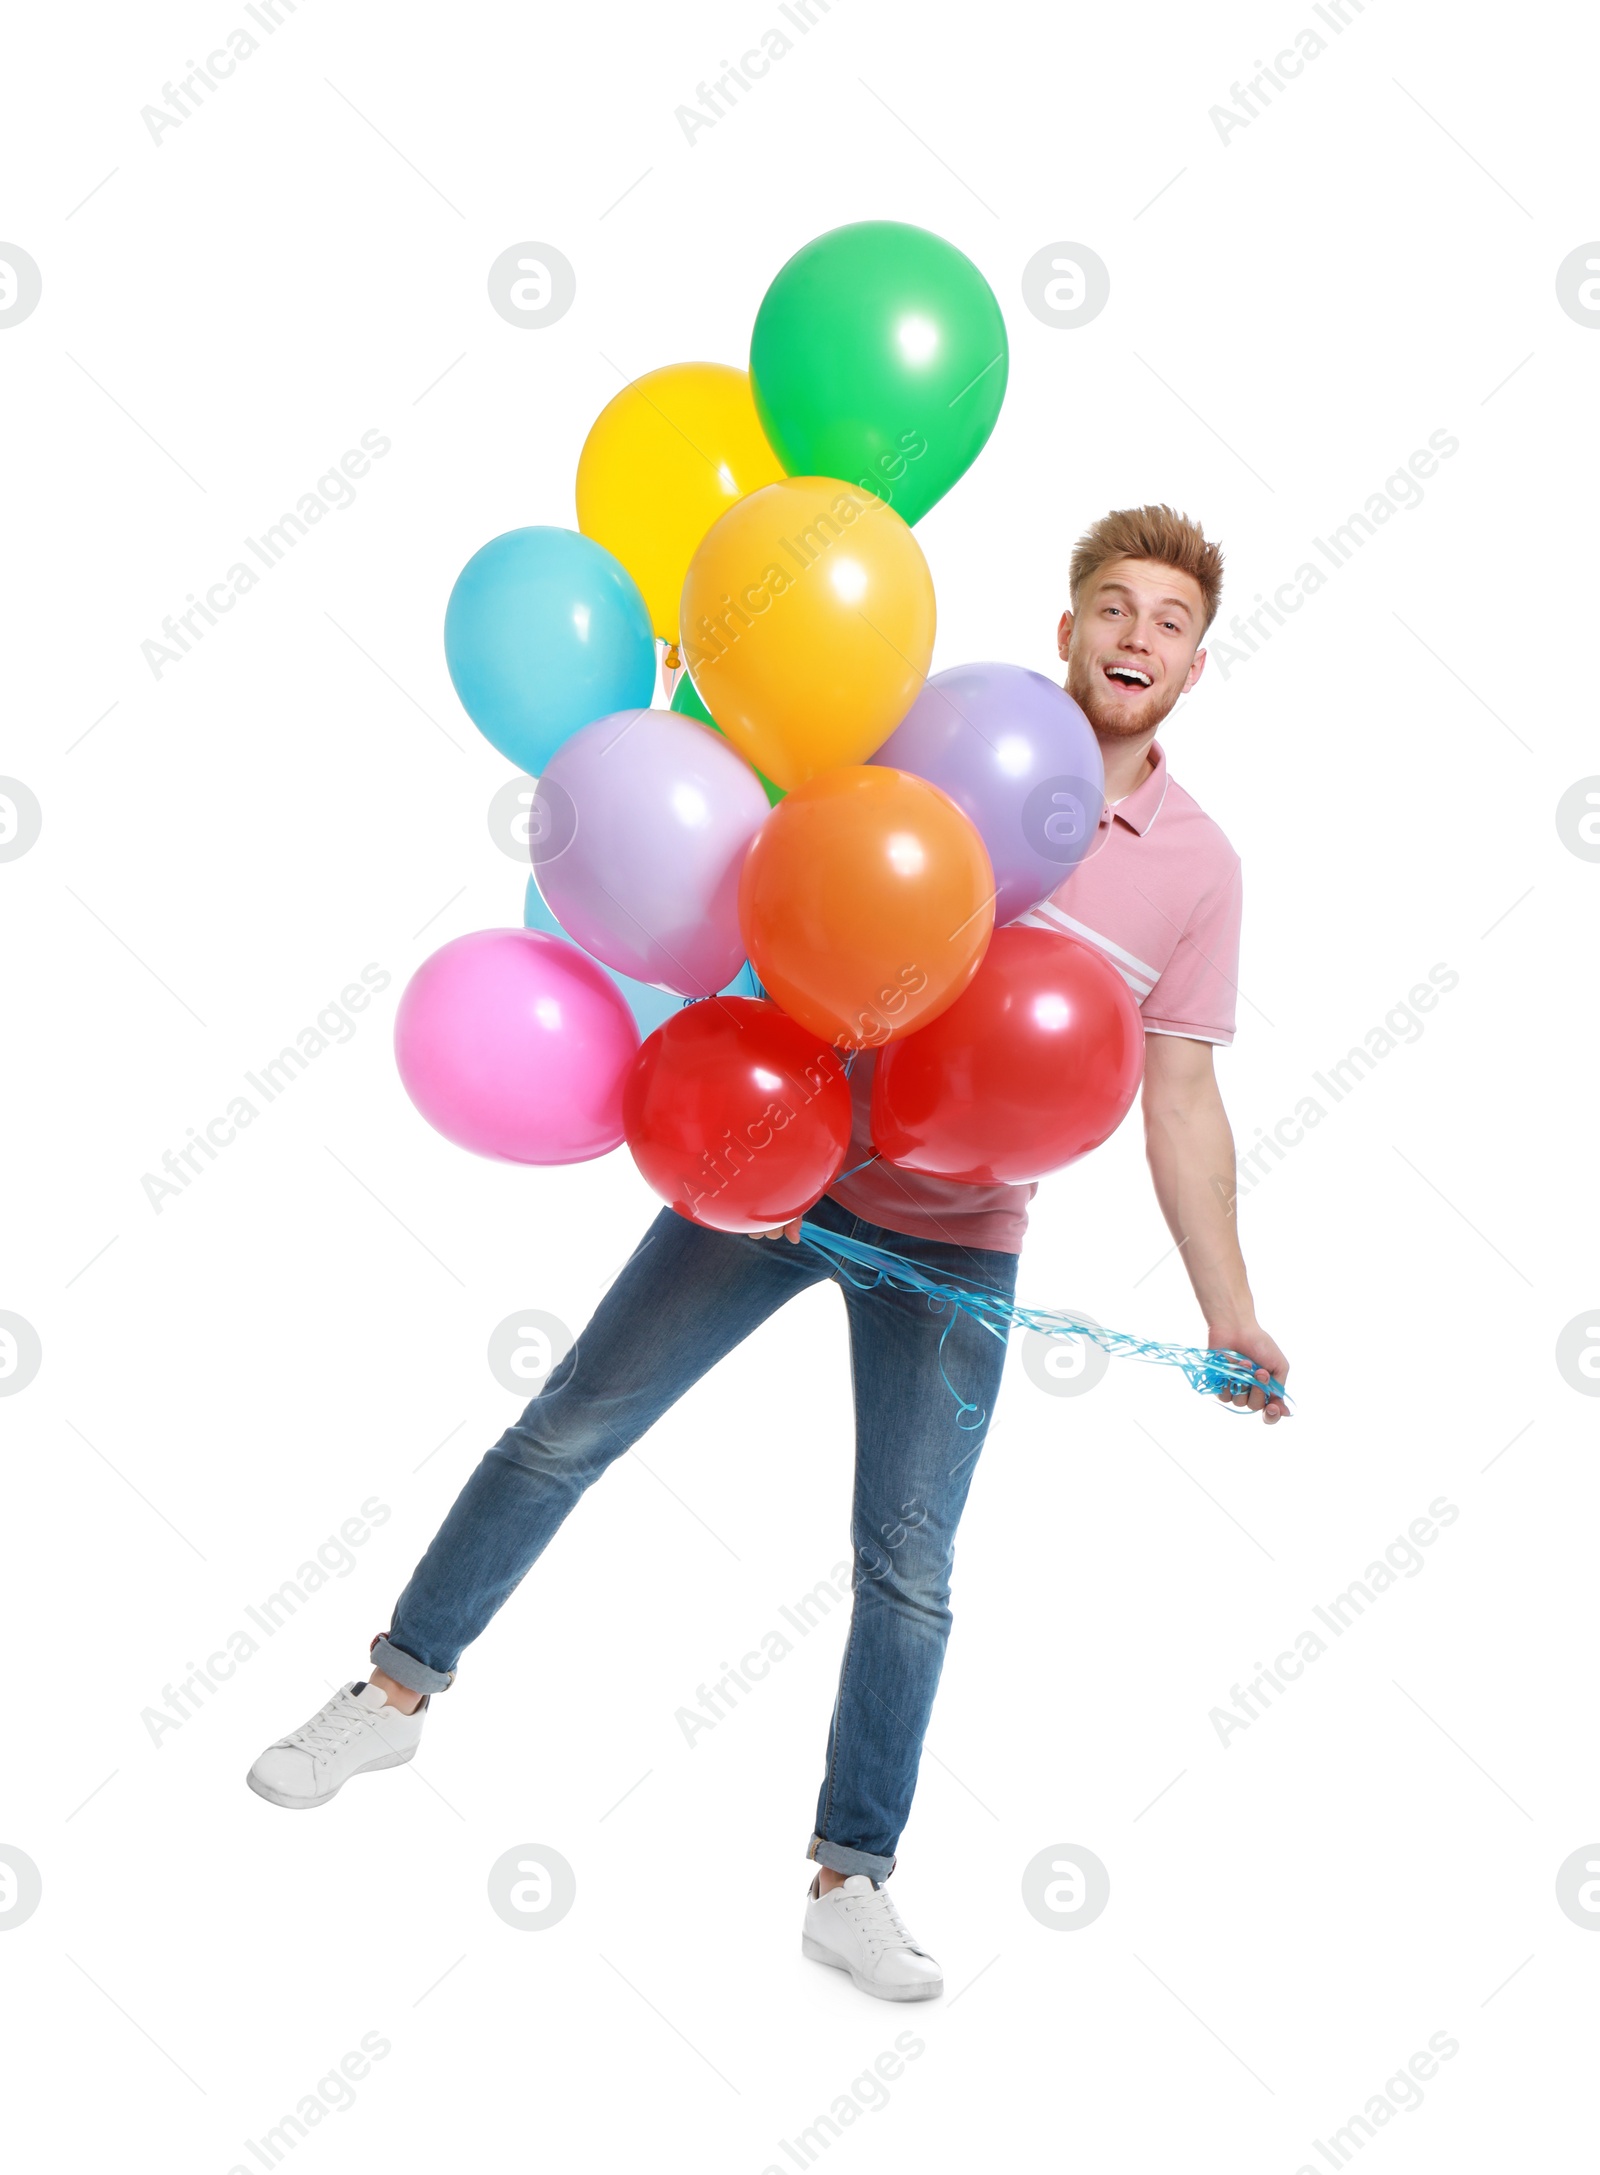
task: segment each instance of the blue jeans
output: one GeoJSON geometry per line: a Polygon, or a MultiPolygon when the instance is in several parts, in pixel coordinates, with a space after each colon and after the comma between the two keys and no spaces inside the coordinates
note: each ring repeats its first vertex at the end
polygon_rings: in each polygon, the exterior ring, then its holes
{"type": "MultiPolygon", "coordinates": [[[[841,1872],[888,1877],[908,1814],[951,1623],[949,1588],[954,1538],[1002,1375],[1007,1345],[959,1310],[940,1353],[949,1310],[934,1311],[926,1297],[882,1287],[864,1290],[804,1244],[711,1232],[664,1208],[524,1415],[479,1462],[399,1599],[388,1634],[373,1641],[373,1662],[409,1690],[430,1693],[449,1687],[460,1656],[516,1588],[585,1490],[709,1369],[795,1294],[829,1277],[841,1285],[849,1324],[856,1428],[851,1615],[808,1857],[841,1872]],[[939,1358],[951,1382],[985,1419],[963,1430],[939,1358]]],[[[1018,1255],[925,1241],[867,1223],[825,1196],[808,1214],[816,1224],[904,1255],[940,1281],[982,1285],[1011,1298],[1018,1255]]]]}

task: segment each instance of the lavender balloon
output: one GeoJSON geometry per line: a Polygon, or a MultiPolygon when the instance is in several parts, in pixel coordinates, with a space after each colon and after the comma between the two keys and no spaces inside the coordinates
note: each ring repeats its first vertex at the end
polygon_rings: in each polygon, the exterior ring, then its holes
{"type": "Polygon", "coordinates": [[[737,913],[738,881],[744,858],[770,807],[758,775],[716,732],[674,711],[626,710],[598,719],[572,734],[552,756],[538,782],[530,816],[530,848],[539,892],[563,929],[594,957],[635,979],[693,998],[714,995],[735,976],[746,956],[737,913]]]}
{"type": "Polygon", "coordinates": [[[916,774],[945,791],[972,821],[989,853],[996,880],[995,925],[1010,923],[1053,892],[1092,847],[1103,805],[1104,777],[1099,745],[1082,710],[1060,687],[1038,673],[1002,662],[950,667],[929,679],[907,715],[870,760],[916,774]]]}

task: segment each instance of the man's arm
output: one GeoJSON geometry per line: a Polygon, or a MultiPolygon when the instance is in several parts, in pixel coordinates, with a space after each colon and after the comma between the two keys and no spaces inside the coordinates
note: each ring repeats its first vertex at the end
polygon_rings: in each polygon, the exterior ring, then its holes
{"type": "MultiPolygon", "coordinates": [[[[1263,1384],[1271,1375],[1286,1383],[1288,1363],[1275,1341],[1260,1328],[1238,1241],[1234,1209],[1236,1164],[1233,1138],[1214,1073],[1211,1043],[1165,1033],[1146,1033],[1143,1096],[1147,1154],[1161,1211],[1177,1243],[1204,1319],[1210,1348],[1240,1351],[1251,1359],[1263,1384]]],[[[1220,1399],[1265,1412],[1268,1425],[1287,1415],[1283,1401],[1260,1388],[1220,1399]]]]}

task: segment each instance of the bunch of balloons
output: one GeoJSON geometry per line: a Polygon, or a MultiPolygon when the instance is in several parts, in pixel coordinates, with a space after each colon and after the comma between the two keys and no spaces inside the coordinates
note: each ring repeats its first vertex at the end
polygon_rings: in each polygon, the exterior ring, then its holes
{"type": "Polygon", "coordinates": [[[457,578],[445,616],[446,661],[463,706],[490,742],[534,779],[525,926],[457,937],[422,964],[402,995],[395,1031],[405,1089],[435,1128],[476,1153],[544,1165],[586,1160],[626,1141],[644,1177],[680,1214],[724,1232],[764,1230],[804,1213],[841,1174],[851,1137],[851,1053],[877,1050],[870,1120],[876,1151],[903,1168],[973,1181],[1034,1179],[1087,1152],[1120,1123],[1139,1081],[1143,1040],[1134,999],[1100,952],[1053,932],[1007,926],[1057,888],[1094,841],[1104,794],[1099,748],[1078,706],[1045,677],[1007,664],[962,665],[929,677],[935,630],[934,584],[913,526],[963,475],[994,430],[1009,360],[999,304],[978,269],[952,245],[920,228],[873,220],[821,235],[783,265],[759,306],[746,371],[711,362],[666,365],[625,386],[593,423],[576,470],[577,528],[521,527],[482,546],[457,578]],[[659,666],[671,707],[652,707],[659,666]]]}

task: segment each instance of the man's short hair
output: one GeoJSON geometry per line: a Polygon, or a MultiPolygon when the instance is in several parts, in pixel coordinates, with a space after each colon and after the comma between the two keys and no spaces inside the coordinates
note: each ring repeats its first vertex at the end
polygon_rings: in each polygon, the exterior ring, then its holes
{"type": "Polygon", "coordinates": [[[1198,523],[1163,504],[1109,512],[1087,530],[1074,547],[1070,568],[1070,597],[1075,612],[1081,587],[1112,560],[1126,557],[1151,561],[1180,571],[1193,578],[1201,590],[1205,612],[1204,634],[1216,616],[1222,588],[1223,556],[1219,546],[1207,539],[1198,523]]]}

